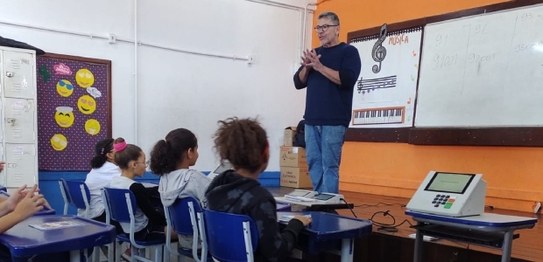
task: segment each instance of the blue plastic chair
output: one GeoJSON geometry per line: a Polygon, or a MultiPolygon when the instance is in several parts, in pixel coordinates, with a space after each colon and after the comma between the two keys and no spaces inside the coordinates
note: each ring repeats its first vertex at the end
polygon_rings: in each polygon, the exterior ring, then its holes
{"type": "Polygon", "coordinates": [[[78,181],[64,180],[65,186],[66,184],[68,198],[70,203],[75,206],[79,210],[83,210],[83,217],[87,218],[91,218],[89,214],[90,200],[90,191],[87,185],[82,181],[78,181]]]}
{"type": "MultiPolygon", "coordinates": [[[[82,181],[78,181],[66,180],[62,178],[59,181],[61,192],[65,201],[64,212],[66,216],[68,208],[66,204],[67,203],[71,204],[76,207],[78,211],[81,210],[83,214],[80,216],[91,219],[89,214],[90,200],[90,191],[87,185],[82,181]]],[[[99,261],[100,251],[98,247],[95,247],[93,252],[94,254],[94,261],[99,261]]]]}
{"type": "Polygon", "coordinates": [[[63,214],[63,215],[67,215],[70,202],[71,202],[71,199],[69,198],[67,185],[66,184],[66,180],[62,178],[58,180],[60,191],[64,201],[63,214]]]}
{"type": "MultiPolygon", "coordinates": [[[[198,200],[192,197],[184,197],[186,198],[177,199],[171,206],[165,207],[165,211],[167,224],[166,248],[170,249],[170,245],[171,237],[170,233],[172,228],[179,235],[192,236],[192,248],[179,247],[177,251],[177,255],[182,255],[188,257],[192,257],[196,262],[207,261],[207,246],[205,236],[206,235],[199,232],[204,232],[203,217],[203,210],[200,205],[198,200]],[[200,252],[201,258],[198,254],[198,246],[201,246],[200,252]]],[[[173,253],[175,251],[169,250],[173,253]]]]}
{"type": "Polygon", "coordinates": [[[209,210],[205,210],[204,213],[205,226],[208,249],[213,258],[222,262],[237,262],[246,261],[250,262],[254,261],[254,252],[258,245],[259,236],[257,227],[253,219],[247,215],[243,215],[209,210]]]}
{"type": "MultiPolygon", "coordinates": [[[[131,253],[132,261],[144,261],[148,262],[155,261],[162,261],[163,248],[166,242],[165,235],[160,233],[149,235],[148,239],[144,240],[135,240],[135,215],[137,204],[134,194],[129,189],[124,189],[104,188],[104,191],[109,215],[111,219],[120,223],[130,223],[130,232],[117,235],[117,240],[121,242],[127,242],[131,244],[131,253]],[[139,250],[147,248],[155,248],[155,260],[150,260],[139,254],[139,250]]],[[[117,249],[116,256],[116,261],[120,261],[120,254],[119,249],[117,249]]]]}

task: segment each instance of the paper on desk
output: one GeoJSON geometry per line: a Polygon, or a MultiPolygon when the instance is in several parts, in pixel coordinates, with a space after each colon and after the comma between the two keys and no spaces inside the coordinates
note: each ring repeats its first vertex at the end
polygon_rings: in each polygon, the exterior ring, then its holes
{"type": "MultiPolygon", "coordinates": [[[[291,219],[295,217],[295,215],[282,215],[279,219],[278,218],[279,222],[289,222],[291,219]]],[[[309,218],[312,216],[310,215],[302,215],[309,218]]]]}
{"type": "Polygon", "coordinates": [[[38,224],[29,224],[29,226],[35,228],[39,230],[48,230],[64,228],[78,226],[82,225],[81,223],[74,221],[58,221],[56,222],[49,222],[38,224]]]}

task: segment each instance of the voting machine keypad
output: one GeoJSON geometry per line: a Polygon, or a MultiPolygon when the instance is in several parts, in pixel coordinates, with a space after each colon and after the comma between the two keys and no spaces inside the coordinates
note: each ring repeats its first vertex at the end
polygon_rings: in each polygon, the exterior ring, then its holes
{"type": "Polygon", "coordinates": [[[450,209],[455,200],[455,198],[451,198],[450,195],[440,194],[436,194],[436,195],[433,200],[432,203],[434,206],[434,207],[438,207],[442,204],[445,209],[450,209]]]}

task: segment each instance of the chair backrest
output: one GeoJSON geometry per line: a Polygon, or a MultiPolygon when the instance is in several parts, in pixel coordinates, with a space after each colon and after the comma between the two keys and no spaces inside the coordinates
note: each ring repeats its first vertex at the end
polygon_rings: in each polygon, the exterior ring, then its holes
{"type": "MultiPolygon", "coordinates": [[[[194,260],[198,262],[207,260],[207,245],[205,239],[205,234],[200,233],[204,231],[202,217],[203,211],[198,200],[192,197],[184,197],[175,201],[172,205],[165,208],[166,218],[167,224],[178,234],[192,236],[192,244],[190,252],[194,260]],[[198,252],[199,244],[201,247],[201,257],[199,257],[198,252]]],[[[167,242],[171,240],[168,228],[167,242]]]]}
{"type": "Polygon", "coordinates": [[[70,200],[71,205],[72,204],[79,209],[88,209],[89,205],[90,197],[90,191],[88,187],[85,183],[81,181],[77,181],[65,180],[65,184],[67,188],[68,195],[70,200]]]}
{"type": "Polygon", "coordinates": [[[131,214],[134,215],[136,208],[136,200],[134,194],[130,190],[126,189],[121,189],[111,188],[105,187],[104,191],[108,206],[111,220],[113,220],[122,223],[131,223],[131,214]]]}
{"type": "Polygon", "coordinates": [[[63,214],[67,216],[69,204],[71,201],[70,196],[69,198],[68,190],[65,179],[62,178],[58,180],[59,186],[64,202],[63,214]]]}
{"type": "Polygon", "coordinates": [[[193,235],[194,228],[196,228],[192,225],[197,226],[195,213],[192,217],[189,210],[189,205],[192,205],[194,212],[199,212],[203,212],[198,200],[192,197],[184,197],[186,198],[177,199],[174,204],[168,207],[168,212],[171,224],[175,232],[179,234],[186,235],[193,235]]]}
{"type": "Polygon", "coordinates": [[[111,210],[109,204],[108,199],[106,195],[105,191],[102,187],[101,191],[101,195],[102,201],[104,205],[104,209],[106,216],[105,223],[107,224],[111,224],[111,215],[110,217],[111,210]]]}
{"type": "Polygon", "coordinates": [[[214,258],[220,261],[230,262],[239,261],[254,261],[253,253],[258,245],[259,236],[257,227],[253,219],[247,215],[243,215],[209,210],[205,210],[204,215],[207,243],[209,251],[214,258]],[[245,243],[244,245],[240,243],[245,243]]]}

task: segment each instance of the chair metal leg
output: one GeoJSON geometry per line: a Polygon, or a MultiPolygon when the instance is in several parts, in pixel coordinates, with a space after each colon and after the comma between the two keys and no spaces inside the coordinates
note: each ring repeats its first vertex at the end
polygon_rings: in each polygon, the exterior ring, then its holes
{"type": "Polygon", "coordinates": [[[101,251],[99,246],[95,246],[93,250],[93,256],[92,261],[99,262],[100,262],[100,259],[101,251]]]}
{"type": "Polygon", "coordinates": [[[167,247],[171,246],[171,244],[165,243],[163,247],[162,245],[161,251],[163,255],[163,260],[160,261],[169,261],[170,254],[169,252],[169,248],[167,247]]]}
{"type": "Polygon", "coordinates": [[[156,247],[155,248],[155,261],[157,261],[158,262],[163,261],[163,251],[162,253],[164,246],[158,246],[156,247]]]}
{"type": "Polygon", "coordinates": [[[131,253],[131,262],[135,262],[135,260],[136,262],[135,257],[139,255],[138,249],[132,245],[130,245],[131,253]]]}
{"type": "Polygon", "coordinates": [[[111,242],[113,243],[107,245],[107,261],[115,261],[114,259],[114,255],[116,243],[116,241],[111,242]]]}
{"type": "Polygon", "coordinates": [[[117,262],[121,262],[122,243],[117,241],[115,241],[115,250],[114,248],[115,256],[115,260],[113,261],[117,262]]]}
{"type": "Polygon", "coordinates": [[[175,243],[175,252],[177,259],[178,262],[182,262],[182,258],[181,254],[179,254],[178,250],[181,245],[180,244],[179,239],[177,243],[175,243]]]}

